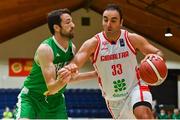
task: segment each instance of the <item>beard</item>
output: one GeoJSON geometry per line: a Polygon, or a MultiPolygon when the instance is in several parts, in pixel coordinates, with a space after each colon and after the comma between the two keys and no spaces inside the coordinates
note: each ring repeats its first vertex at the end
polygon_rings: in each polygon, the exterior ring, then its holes
{"type": "Polygon", "coordinates": [[[72,39],[74,37],[74,33],[72,31],[68,32],[62,31],[61,29],[60,34],[62,37],[66,37],[70,39],[72,39]]]}

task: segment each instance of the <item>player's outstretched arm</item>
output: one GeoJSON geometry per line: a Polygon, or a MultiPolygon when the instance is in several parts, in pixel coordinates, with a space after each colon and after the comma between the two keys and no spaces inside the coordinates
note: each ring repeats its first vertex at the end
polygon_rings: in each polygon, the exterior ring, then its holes
{"type": "MultiPolygon", "coordinates": [[[[67,65],[63,68],[65,68],[71,72],[72,79],[70,80],[72,81],[76,81],[83,80],[92,79],[97,77],[97,73],[94,71],[83,73],[78,73],[78,69],[83,66],[86,61],[91,57],[92,57],[93,54],[98,44],[98,40],[94,37],[92,37],[92,38],[84,42],[80,49],[79,50],[76,54],[72,61],[71,60],[70,64],[67,65]]],[[[62,77],[63,78],[65,78],[63,77],[69,73],[64,72],[66,71],[59,70],[58,73],[58,75],[62,77]]]]}
{"type": "MultiPolygon", "coordinates": [[[[59,77],[58,76],[56,81],[56,74],[55,67],[53,63],[53,59],[54,59],[52,48],[45,44],[41,44],[43,45],[40,45],[37,51],[38,61],[41,67],[42,73],[45,79],[45,80],[48,90],[49,93],[47,94],[54,94],[56,93],[66,85],[69,81],[71,77],[70,78],[70,74],[64,77],[64,79],[63,79],[59,77]]],[[[66,72],[68,73],[69,71],[67,70],[66,72]]]]}
{"type": "Polygon", "coordinates": [[[72,77],[70,81],[71,82],[81,81],[86,80],[91,80],[97,78],[98,76],[96,71],[91,71],[87,72],[79,73],[73,76],[72,77]]]}
{"type": "Polygon", "coordinates": [[[61,79],[66,79],[64,78],[70,74],[71,74],[71,76],[70,82],[73,82],[85,80],[91,80],[98,77],[97,72],[95,71],[84,72],[80,73],[78,72],[74,73],[70,73],[70,70],[67,74],[67,70],[69,69],[66,69],[65,67],[61,69],[58,71],[58,77],[63,78],[61,79]]]}
{"type": "Polygon", "coordinates": [[[75,55],[75,56],[71,62],[67,65],[64,67],[70,71],[72,72],[70,73],[75,73],[77,72],[79,68],[81,68],[88,59],[93,56],[93,54],[98,44],[98,40],[94,37],[90,38],[92,39],[89,39],[83,43],[83,44],[79,50],[75,55]]]}
{"type": "Polygon", "coordinates": [[[81,68],[84,64],[93,54],[94,53],[96,48],[98,44],[98,42],[97,38],[93,37],[90,39],[89,39],[83,43],[83,44],[80,48],[78,52],[77,52],[75,56],[71,62],[72,63],[76,64],[77,66],[77,68],[81,68]]]}

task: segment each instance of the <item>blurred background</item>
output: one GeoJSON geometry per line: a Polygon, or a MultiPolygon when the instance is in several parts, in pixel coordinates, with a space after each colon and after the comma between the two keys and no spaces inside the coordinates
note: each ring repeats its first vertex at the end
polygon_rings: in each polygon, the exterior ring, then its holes
{"type": "MultiPolygon", "coordinates": [[[[2,118],[4,110],[10,117],[9,111],[13,113],[14,107],[17,101],[17,96],[25,78],[31,69],[34,53],[38,46],[42,41],[51,35],[46,22],[47,13],[54,9],[67,8],[71,10],[74,24],[75,22],[75,32],[74,43],[78,50],[83,42],[102,30],[101,20],[102,22],[102,13],[105,7],[109,3],[116,3],[122,7],[124,23],[123,28],[133,32],[135,32],[145,37],[151,43],[163,51],[167,59],[168,72],[168,76],[166,80],[162,85],[155,87],[150,87],[153,97],[154,102],[153,103],[155,115],[160,119],[166,117],[171,118],[175,114],[179,115],[180,103],[180,33],[180,7],[179,9],[180,1],[178,0],[103,0],[33,0],[29,1],[25,0],[1,0],[0,3],[0,118],[2,118]],[[163,113],[163,109],[166,116],[163,113]]],[[[111,118],[100,92],[97,80],[90,80],[88,81],[69,84],[65,93],[67,104],[68,114],[70,118],[74,119],[78,118],[89,119],[111,118]]],[[[93,70],[92,64],[88,61],[85,66],[79,71],[86,71],[93,70]]],[[[144,56],[138,53],[138,61],[140,61],[144,56]]]]}

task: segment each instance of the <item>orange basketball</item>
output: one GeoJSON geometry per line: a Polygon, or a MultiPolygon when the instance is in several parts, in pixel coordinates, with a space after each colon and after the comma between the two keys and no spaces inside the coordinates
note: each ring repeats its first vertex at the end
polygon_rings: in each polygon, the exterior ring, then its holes
{"type": "Polygon", "coordinates": [[[152,57],[151,59],[146,59],[146,61],[142,62],[140,65],[139,69],[140,75],[143,81],[144,81],[149,85],[155,86],[159,85],[164,82],[165,78],[166,80],[167,74],[168,72],[167,67],[164,61],[161,57],[156,55],[156,57],[152,57]]]}

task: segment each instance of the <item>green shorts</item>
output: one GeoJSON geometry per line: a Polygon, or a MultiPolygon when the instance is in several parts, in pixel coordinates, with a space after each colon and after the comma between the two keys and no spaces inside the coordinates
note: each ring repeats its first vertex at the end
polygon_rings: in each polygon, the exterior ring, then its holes
{"type": "Polygon", "coordinates": [[[51,96],[46,97],[43,95],[39,95],[29,91],[26,93],[22,90],[18,97],[18,101],[16,110],[15,115],[16,119],[22,118],[35,119],[67,119],[67,113],[65,103],[64,95],[62,94],[58,94],[51,96]]]}

